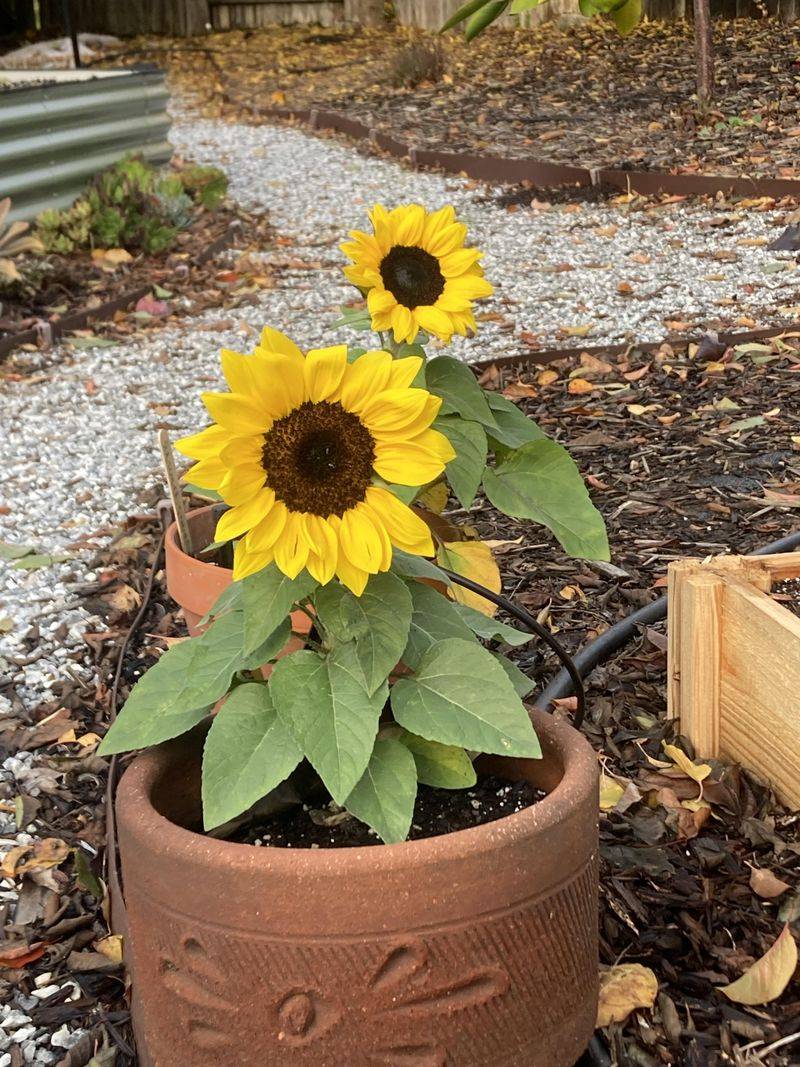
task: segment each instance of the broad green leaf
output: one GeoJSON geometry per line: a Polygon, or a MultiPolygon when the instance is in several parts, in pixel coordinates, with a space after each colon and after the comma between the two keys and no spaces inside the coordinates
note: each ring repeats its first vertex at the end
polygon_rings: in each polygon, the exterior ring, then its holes
{"type": "Polygon", "coordinates": [[[242,582],[231,582],[220,594],[210,609],[200,620],[198,624],[199,627],[205,626],[211,619],[216,619],[226,612],[232,610],[241,609],[242,582]]]}
{"type": "Polygon", "coordinates": [[[456,416],[448,416],[437,419],[434,427],[446,435],[456,452],[456,457],[447,464],[446,469],[447,480],[463,507],[468,508],[472,505],[485,469],[488,447],[486,433],[482,426],[477,422],[465,420],[456,416]]]}
{"type": "Polygon", "coordinates": [[[534,635],[528,632],[517,629],[493,618],[464,604],[456,604],[455,608],[461,617],[475,634],[487,640],[499,640],[515,647],[522,645],[530,641],[534,635]]]}
{"type": "Polygon", "coordinates": [[[395,547],[393,553],[391,568],[393,572],[406,577],[431,579],[442,583],[448,586],[452,584],[451,579],[436,565],[424,557],[407,553],[395,547]]]}
{"type": "Polygon", "coordinates": [[[625,3],[611,11],[609,16],[616,26],[618,31],[621,36],[625,36],[631,33],[638,25],[641,20],[643,11],[642,0],[626,0],[625,3]]]}
{"type": "Polygon", "coordinates": [[[451,357],[441,356],[429,361],[426,366],[426,380],[429,391],[442,398],[448,407],[465,418],[493,427],[494,421],[486,396],[468,365],[451,357]]]}
{"type": "Polygon", "coordinates": [[[233,818],[249,808],[287,778],[302,759],[302,752],[291,733],[277,714],[267,684],[249,683],[236,687],[214,718],[205,742],[202,771],[202,795],[204,828],[211,829],[233,818]]]}
{"type": "Polygon", "coordinates": [[[7,542],[0,542],[0,559],[7,560],[18,559],[25,556],[36,554],[37,550],[32,546],[7,542]]]}
{"type": "Polygon", "coordinates": [[[547,435],[512,401],[497,393],[486,391],[485,395],[492,412],[495,422],[489,433],[492,440],[512,449],[518,448],[532,440],[545,439],[547,435]]]}
{"type": "Polygon", "coordinates": [[[519,14],[537,7],[547,0],[513,0],[510,11],[511,14],[519,14]]]}
{"type": "Polygon", "coordinates": [[[503,669],[519,697],[523,698],[529,695],[535,687],[536,683],[525,674],[511,659],[497,652],[491,652],[493,656],[503,669]]]}
{"type": "Polygon", "coordinates": [[[465,621],[460,617],[455,604],[440,592],[428,585],[413,581],[409,586],[413,603],[413,610],[407,644],[402,654],[402,661],[407,667],[416,668],[426,651],[438,642],[447,638],[459,638],[465,641],[474,640],[471,630],[465,621]]]}
{"type": "Polygon", "coordinates": [[[417,772],[414,758],[409,750],[397,740],[390,738],[381,738],[375,742],[374,749],[365,772],[344,803],[345,808],[353,815],[376,831],[383,841],[388,844],[401,842],[406,839],[411,825],[417,789],[417,772]]]}
{"type": "Polygon", "coordinates": [[[468,0],[468,2],[459,7],[442,26],[439,32],[444,32],[452,28],[472,15],[486,4],[490,0],[468,0]]]}
{"type": "Polygon", "coordinates": [[[496,0],[487,5],[471,17],[465,29],[465,40],[470,41],[480,34],[485,28],[493,22],[506,10],[509,0],[496,0]]]}
{"type": "Polygon", "coordinates": [[[278,714],[292,733],[304,754],[320,776],[335,801],[342,805],[363,774],[370,759],[388,686],[382,686],[371,698],[364,687],[363,674],[353,643],[341,645],[325,657],[306,650],[293,653],[278,661],[270,677],[269,685],[278,714]]]}
{"type": "Polygon", "coordinates": [[[295,603],[308,596],[318,584],[306,570],[293,580],[286,577],[274,563],[241,581],[244,616],[244,653],[248,654],[256,650],[285,618],[295,603]]]}
{"type": "Polygon", "coordinates": [[[182,489],[186,494],[195,496],[201,499],[206,499],[210,501],[217,502],[222,500],[221,496],[216,490],[201,487],[189,482],[183,482],[182,489]]]}
{"type": "Polygon", "coordinates": [[[243,655],[241,660],[237,665],[237,670],[256,670],[275,659],[284,648],[291,637],[291,621],[287,616],[257,649],[248,655],[243,655]]]}
{"type": "Polygon", "coordinates": [[[473,764],[467,752],[461,747],[439,744],[403,730],[398,740],[410,750],[415,760],[418,781],[428,786],[452,789],[468,788],[476,784],[477,778],[473,764]]]}
{"type": "Polygon", "coordinates": [[[242,657],[242,631],[240,613],[230,613],[213,623],[203,635],[189,639],[171,647],[145,674],[134,686],[127,701],[99,747],[98,754],[104,756],[154,745],[182,734],[201,721],[228,689],[232,677],[242,657]]]}
{"type": "Polygon", "coordinates": [[[340,307],[341,317],[330,325],[329,330],[345,327],[358,331],[364,331],[371,330],[371,316],[368,308],[353,308],[340,307]]]}
{"type": "Polygon", "coordinates": [[[494,506],[509,516],[534,520],[548,527],[555,535],[567,553],[580,558],[606,560],[610,558],[607,534],[602,516],[592,503],[576,465],[564,447],[552,440],[546,439],[531,442],[511,453],[505,461],[494,470],[486,470],[483,482],[486,495],[494,506]]]}
{"type": "Polygon", "coordinates": [[[323,626],[335,640],[354,642],[356,655],[363,671],[367,692],[371,695],[383,683],[399,660],[406,645],[412,612],[412,599],[408,588],[402,579],[392,573],[383,573],[370,578],[362,595],[357,597],[338,582],[331,582],[316,593],[314,603],[319,618],[323,626]]]}
{"type": "Polygon", "coordinates": [[[32,554],[19,557],[13,564],[13,569],[31,570],[35,570],[50,566],[56,563],[66,562],[73,557],[64,553],[59,553],[51,554],[47,553],[45,554],[32,554]]]}
{"type": "Polygon", "coordinates": [[[579,9],[582,15],[587,18],[591,18],[598,13],[598,9],[593,0],[579,0],[579,9]]]}
{"type": "Polygon", "coordinates": [[[512,756],[540,757],[541,750],[528,714],[505,672],[490,653],[473,641],[446,639],[428,649],[421,659],[414,677],[398,679],[392,690],[391,701],[395,720],[406,729],[427,739],[476,751],[512,756]]]}

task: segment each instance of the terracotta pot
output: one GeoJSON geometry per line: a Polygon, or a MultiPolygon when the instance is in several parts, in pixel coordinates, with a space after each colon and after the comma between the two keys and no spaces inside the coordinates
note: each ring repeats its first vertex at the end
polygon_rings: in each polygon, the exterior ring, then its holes
{"type": "Polygon", "coordinates": [[[290,1063],[299,1067],[353,1067],[402,1064],[411,1067],[573,1067],[594,1029],[597,998],[597,764],[592,750],[576,730],[534,710],[545,759],[488,761],[486,768],[527,779],[551,791],[541,803],[493,823],[417,842],[336,850],[262,848],[219,841],[194,832],[199,816],[199,760],[202,735],[182,739],[137,757],[120,782],[116,805],[129,934],[125,947],[135,990],[134,1021],[141,1063],[153,1067],[216,1067],[222,1062],[251,1067],[290,1063]]]}
{"type": "MultiPolygon", "coordinates": [[[[196,636],[201,630],[198,624],[233,580],[233,570],[188,556],[180,547],[177,527],[175,522],[168,528],[165,539],[166,585],[169,593],[182,609],[190,636],[196,636]]],[[[195,550],[205,547],[212,543],[216,521],[213,516],[213,505],[188,512],[187,517],[195,550]]],[[[308,633],[311,623],[305,612],[294,612],[291,617],[293,629],[300,633],[308,633]]],[[[281,655],[284,655],[303,647],[302,639],[291,637],[281,655]]],[[[267,676],[269,669],[265,668],[263,673],[267,676]]]]}

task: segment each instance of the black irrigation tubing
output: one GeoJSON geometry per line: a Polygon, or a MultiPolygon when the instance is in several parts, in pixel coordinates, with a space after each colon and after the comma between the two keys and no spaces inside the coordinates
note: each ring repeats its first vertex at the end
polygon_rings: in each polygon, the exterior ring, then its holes
{"type": "MultiPolygon", "coordinates": [[[[593,669],[609,659],[637,635],[640,627],[654,624],[666,618],[668,598],[664,595],[650,604],[631,613],[582,648],[573,658],[572,663],[583,680],[593,669]]],[[[568,697],[579,691],[575,689],[572,673],[563,668],[537,698],[536,705],[546,710],[554,701],[568,697]]],[[[800,529],[755,551],[753,555],[769,555],[793,550],[800,547],[800,529]]]]}
{"type": "Polygon", "coordinates": [[[452,582],[477,594],[499,607],[511,615],[529,632],[535,635],[548,645],[563,665],[564,672],[569,678],[577,699],[577,704],[573,719],[574,728],[579,729],[585,716],[585,694],[581,675],[571,657],[546,627],[541,624],[534,616],[505,597],[492,591],[480,584],[472,580],[445,568],[440,568],[452,582]]]}

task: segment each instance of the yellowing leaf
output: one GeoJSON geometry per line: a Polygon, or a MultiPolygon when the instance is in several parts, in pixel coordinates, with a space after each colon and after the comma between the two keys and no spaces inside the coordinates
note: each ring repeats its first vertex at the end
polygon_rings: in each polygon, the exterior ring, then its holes
{"type": "Polygon", "coordinates": [[[27,845],[16,846],[7,853],[0,867],[0,876],[11,879],[32,874],[58,866],[66,859],[70,851],[68,847],[61,839],[47,838],[27,845]]]}
{"type": "Polygon", "coordinates": [[[589,335],[593,328],[593,324],[587,324],[589,325],[570,326],[562,327],[561,331],[564,335],[572,337],[585,337],[589,335]]]}
{"type": "Polygon", "coordinates": [[[601,811],[608,811],[613,810],[624,794],[624,787],[615,779],[607,774],[603,771],[600,776],[599,791],[599,803],[601,811]]]}
{"type": "Polygon", "coordinates": [[[95,945],[96,949],[115,963],[121,963],[123,960],[123,938],[118,935],[110,935],[98,941],[95,945]]]}
{"type": "Polygon", "coordinates": [[[797,947],[790,928],[786,923],[781,933],[767,952],[749,968],[742,976],[732,983],[719,989],[734,1003],[750,1005],[766,1004],[780,996],[793,976],[798,960],[797,947]]]}
{"type": "MultiPolygon", "coordinates": [[[[489,546],[485,542],[477,541],[446,542],[441,545],[437,554],[437,560],[443,566],[486,587],[493,592],[499,593],[501,589],[501,581],[499,569],[489,546]]],[[[458,586],[453,586],[453,596],[458,602],[466,604],[490,616],[496,614],[497,606],[479,595],[458,586]]]]}
{"type": "Polygon", "coordinates": [[[596,388],[594,385],[584,378],[577,377],[572,379],[569,383],[568,388],[568,393],[571,395],[579,395],[591,392],[596,388]]]}
{"type": "Polygon", "coordinates": [[[559,376],[555,370],[549,369],[545,369],[538,373],[536,377],[537,383],[541,386],[546,386],[551,384],[558,380],[559,376]]]}
{"type": "Polygon", "coordinates": [[[429,486],[423,490],[419,497],[419,501],[427,508],[437,514],[441,514],[448,503],[449,491],[446,483],[442,481],[429,486]]]}
{"type": "Polygon", "coordinates": [[[663,748],[665,753],[684,774],[695,781],[701,783],[708,777],[712,769],[710,765],[703,763],[695,763],[680,749],[676,746],[664,743],[663,748]]]}
{"type": "Polygon", "coordinates": [[[651,969],[637,963],[616,965],[601,973],[596,1027],[605,1027],[612,1023],[625,1021],[635,1008],[652,1008],[658,993],[658,980],[651,969]]]}

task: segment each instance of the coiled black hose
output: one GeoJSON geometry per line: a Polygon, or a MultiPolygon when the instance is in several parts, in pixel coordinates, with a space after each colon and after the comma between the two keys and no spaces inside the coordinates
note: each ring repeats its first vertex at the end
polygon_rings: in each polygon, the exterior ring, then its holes
{"type": "MultiPolygon", "coordinates": [[[[667,612],[667,595],[631,613],[586,645],[572,657],[572,662],[583,679],[597,666],[606,661],[636,635],[640,626],[653,624],[666,618],[667,612]]],[[[554,700],[562,699],[576,693],[571,672],[562,669],[536,699],[536,706],[546,710],[554,700]]],[[[800,529],[757,550],[753,555],[769,555],[792,550],[800,546],[800,529]]]]}

